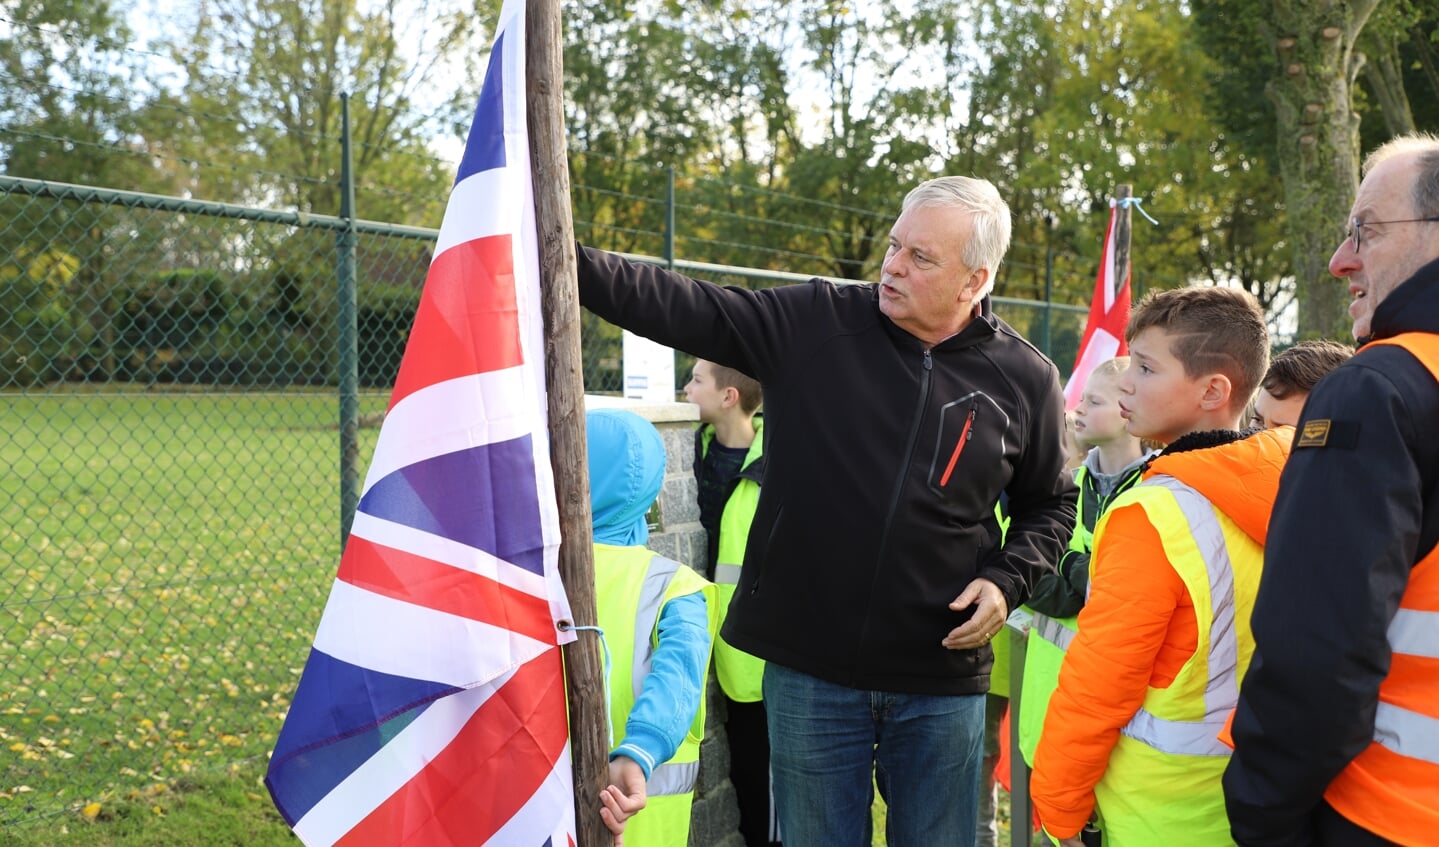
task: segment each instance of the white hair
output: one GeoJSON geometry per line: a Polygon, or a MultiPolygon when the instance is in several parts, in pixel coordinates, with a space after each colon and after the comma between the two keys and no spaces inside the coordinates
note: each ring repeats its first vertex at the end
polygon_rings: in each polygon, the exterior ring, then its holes
{"type": "Polygon", "coordinates": [[[961,260],[972,269],[987,268],[987,281],[976,297],[986,297],[993,289],[999,267],[1009,246],[1012,226],[1010,209],[992,183],[982,179],[960,176],[945,176],[926,181],[909,192],[903,202],[901,212],[924,206],[954,207],[972,213],[972,233],[961,254],[961,260]]]}

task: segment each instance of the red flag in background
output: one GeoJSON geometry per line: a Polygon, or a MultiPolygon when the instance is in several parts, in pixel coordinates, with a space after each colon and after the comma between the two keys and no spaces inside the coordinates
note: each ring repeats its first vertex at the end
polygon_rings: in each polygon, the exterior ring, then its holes
{"type": "Polygon", "coordinates": [[[1115,225],[1119,210],[1111,203],[1111,214],[1106,234],[1104,252],[1097,277],[1089,315],[1074,369],[1064,389],[1067,411],[1072,410],[1078,405],[1088,376],[1097,365],[1109,359],[1127,354],[1125,331],[1129,316],[1131,299],[1129,266],[1125,270],[1125,278],[1121,281],[1115,280],[1115,225]]]}

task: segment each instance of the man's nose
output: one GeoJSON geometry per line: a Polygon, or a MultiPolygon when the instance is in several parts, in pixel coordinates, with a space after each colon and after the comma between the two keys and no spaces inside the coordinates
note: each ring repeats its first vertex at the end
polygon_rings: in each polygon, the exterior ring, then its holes
{"type": "Polygon", "coordinates": [[[1358,252],[1353,246],[1351,239],[1345,238],[1338,246],[1331,257],[1328,266],[1329,272],[1334,276],[1340,278],[1346,278],[1362,266],[1358,252]]]}

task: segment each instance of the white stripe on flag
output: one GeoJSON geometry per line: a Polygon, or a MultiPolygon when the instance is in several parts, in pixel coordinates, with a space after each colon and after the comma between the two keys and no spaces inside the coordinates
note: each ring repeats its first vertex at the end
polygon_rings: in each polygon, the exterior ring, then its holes
{"type": "Polygon", "coordinates": [[[332,657],[374,671],[461,687],[472,687],[494,678],[496,668],[502,673],[542,653],[549,645],[503,628],[382,596],[336,579],[317,631],[314,648],[332,657]]]}
{"type": "Polygon", "coordinates": [[[1116,356],[1119,348],[1119,340],[1101,326],[1093,332],[1078,361],[1069,381],[1064,388],[1067,409],[1077,405],[1082,394],[1089,375],[1096,366],[1116,356]]]}
{"type": "Polygon", "coordinates": [[[305,844],[333,844],[419,773],[431,761],[438,757],[453,739],[456,733],[499,687],[513,675],[513,670],[491,683],[437,700],[374,755],[357,768],[313,807],[296,823],[294,830],[305,844]]]}
{"type": "Polygon", "coordinates": [[[522,844],[539,845],[550,839],[552,844],[561,847],[567,844],[569,835],[575,829],[572,784],[572,769],[569,747],[567,743],[554,767],[521,809],[490,838],[483,844],[495,847],[509,847],[522,844]],[[557,812],[561,810],[566,812],[557,819],[557,812]]]}
{"type": "Polygon", "coordinates": [[[494,556],[488,552],[421,530],[357,511],[351,530],[352,537],[360,537],[378,544],[436,561],[494,580],[508,587],[542,598],[548,596],[545,578],[494,556]]]}
{"type": "MultiPolygon", "coordinates": [[[[471,175],[455,185],[443,218],[434,253],[436,258],[451,247],[476,239],[496,235],[517,233],[523,208],[513,199],[520,197],[521,186],[515,179],[514,167],[516,163],[512,162],[506,168],[485,170],[471,175]]],[[[527,160],[518,164],[528,165],[527,160]]]]}
{"type": "Polygon", "coordinates": [[[545,422],[537,413],[536,389],[527,383],[524,365],[502,370],[465,376],[430,385],[405,397],[388,412],[367,474],[362,496],[374,484],[395,471],[421,461],[480,445],[506,441],[543,430],[545,422]]]}

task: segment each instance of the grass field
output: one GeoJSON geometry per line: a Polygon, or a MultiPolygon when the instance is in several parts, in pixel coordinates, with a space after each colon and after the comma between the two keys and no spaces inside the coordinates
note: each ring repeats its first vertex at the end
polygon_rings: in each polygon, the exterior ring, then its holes
{"type": "MultiPolygon", "coordinates": [[[[333,394],[167,394],[112,391],[61,396],[0,395],[0,562],[0,666],[5,669],[0,694],[0,824],[21,822],[65,810],[101,809],[193,775],[225,774],[228,763],[263,757],[271,746],[302,666],[333,574],[338,552],[338,403],[333,394]]],[[[361,430],[361,474],[367,463],[375,431],[361,430]]],[[[361,413],[383,409],[384,395],[363,397],[361,413]]]]}
{"type": "MultiPolygon", "coordinates": [[[[159,847],[266,846],[298,843],[275,811],[260,780],[314,634],[338,558],[339,440],[336,397],[319,393],[249,394],[152,393],[114,390],[59,396],[0,394],[0,581],[0,847],[159,847]]],[[[361,429],[359,473],[367,467],[377,431],[361,429]]],[[[384,394],[363,396],[361,415],[383,410],[384,394]]],[[[875,802],[875,845],[883,845],[884,807],[875,802]]]]}

